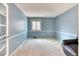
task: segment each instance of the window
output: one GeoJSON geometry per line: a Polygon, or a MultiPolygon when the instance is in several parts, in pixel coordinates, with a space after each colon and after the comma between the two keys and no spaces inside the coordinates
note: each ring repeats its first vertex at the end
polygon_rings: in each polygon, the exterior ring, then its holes
{"type": "Polygon", "coordinates": [[[36,27],[36,21],[32,21],[32,30],[36,30],[37,25],[36,27]]]}
{"type": "Polygon", "coordinates": [[[41,22],[39,21],[32,21],[32,30],[35,31],[41,31],[41,22]]]}

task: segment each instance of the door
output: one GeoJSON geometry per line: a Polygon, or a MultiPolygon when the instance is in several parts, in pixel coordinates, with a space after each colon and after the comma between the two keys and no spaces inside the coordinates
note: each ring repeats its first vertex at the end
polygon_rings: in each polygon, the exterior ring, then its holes
{"type": "Polygon", "coordinates": [[[4,4],[0,3],[0,56],[5,56],[7,51],[7,45],[6,40],[7,42],[6,38],[7,34],[6,36],[7,29],[6,18],[6,6],[4,4]]]}

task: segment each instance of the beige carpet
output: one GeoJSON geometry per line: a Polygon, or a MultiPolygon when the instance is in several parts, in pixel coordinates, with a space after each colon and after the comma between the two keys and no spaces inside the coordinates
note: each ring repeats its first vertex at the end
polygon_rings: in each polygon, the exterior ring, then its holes
{"type": "Polygon", "coordinates": [[[60,44],[57,40],[53,39],[31,39],[27,41],[26,41],[17,49],[16,50],[12,55],[13,56],[66,56],[64,52],[63,51],[61,43],[60,44]]]}

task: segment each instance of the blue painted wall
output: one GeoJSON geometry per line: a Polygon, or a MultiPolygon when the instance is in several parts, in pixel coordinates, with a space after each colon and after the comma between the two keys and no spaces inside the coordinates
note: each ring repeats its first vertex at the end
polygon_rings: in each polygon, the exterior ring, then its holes
{"type": "Polygon", "coordinates": [[[23,11],[19,11],[21,10],[17,8],[14,4],[10,3],[9,5],[8,3],[9,9],[9,37],[12,37],[8,40],[10,40],[9,43],[9,54],[10,54],[23,42],[26,38],[27,40],[27,29],[28,31],[27,26],[27,18],[24,14],[24,13],[21,12],[23,11]]]}
{"type": "Polygon", "coordinates": [[[28,18],[28,28],[29,32],[28,33],[28,37],[32,37],[37,36],[35,37],[48,36],[55,36],[55,32],[56,28],[55,30],[56,25],[55,27],[56,24],[56,20],[53,18],[48,18],[36,17],[30,17],[32,18],[28,18]],[[33,20],[37,20],[41,21],[41,31],[32,31],[31,28],[32,27],[31,22],[33,20]]]}
{"type": "Polygon", "coordinates": [[[29,32],[28,33],[28,37],[32,37],[37,36],[37,37],[46,36],[57,36],[58,40],[61,41],[67,39],[73,39],[77,37],[77,29],[78,25],[77,27],[78,23],[77,24],[78,20],[78,6],[74,6],[76,7],[73,7],[62,14],[54,18],[44,18],[40,17],[28,18],[28,28],[29,32]],[[36,32],[31,31],[31,20],[38,20],[42,22],[41,27],[42,25],[42,31],[41,32],[39,31],[34,31],[36,32]]]}
{"type": "Polygon", "coordinates": [[[71,39],[76,38],[77,34],[77,29],[78,25],[77,27],[78,23],[78,6],[76,6],[74,7],[62,14],[56,17],[56,32],[58,39],[62,40],[66,39],[70,39],[73,38],[71,39]]]}
{"type": "Polygon", "coordinates": [[[32,18],[28,18],[28,21],[27,18],[14,4],[8,4],[9,8],[9,22],[10,26],[9,27],[9,33],[10,37],[11,37],[20,33],[22,33],[22,34],[12,38],[10,38],[9,45],[10,49],[9,50],[10,55],[26,38],[27,40],[27,34],[29,38],[30,37],[37,36],[37,37],[44,36],[57,36],[59,40],[60,39],[61,40],[71,38],[75,38],[77,34],[77,16],[78,18],[77,13],[77,6],[76,6],[62,14],[63,15],[60,15],[55,18],[43,18],[41,17],[37,18],[39,17],[32,18]],[[31,20],[37,20],[41,21],[42,25],[41,23],[42,29],[42,30],[40,33],[39,31],[35,32],[31,31],[31,20]],[[28,35],[27,33],[28,30],[28,35]],[[26,33],[23,33],[24,32],[26,33]]]}

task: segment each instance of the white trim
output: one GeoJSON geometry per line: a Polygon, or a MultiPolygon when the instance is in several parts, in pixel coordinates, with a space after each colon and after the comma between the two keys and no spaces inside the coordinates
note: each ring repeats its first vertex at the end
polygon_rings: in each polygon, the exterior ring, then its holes
{"type": "Polygon", "coordinates": [[[6,36],[7,35],[4,35],[0,37],[0,39],[6,36]]]}
{"type": "Polygon", "coordinates": [[[23,34],[27,32],[26,31],[15,35],[11,37],[8,38],[10,39],[23,34]]]}
{"type": "Polygon", "coordinates": [[[5,44],[0,50],[0,53],[6,46],[5,44]]]}
{"type": "Polygon", "coordinates": [[[77,35],[64,32],[56,31],[56,33],[65,34],[65,35],[74,36],[76,37],[77,35]]]}
{"type": "MultiPolygon", "coordinates": [[[[7,39],[10,39],[23,34],[27,32],[25,30],[24,32],[17,34],[7,39]]],[[[18,47],[9,55],[11,55],[20,47],[18,47]]],[[[18,46],[21,46],[23,43],[22,43],[18,46]]],[[[22,41],[24,42],[26,40],[22,41]]]]}
{"type": "Polygon", "coordinates": [[[5,25],[0,25],[1,26],[7,26],[5,25]]]}
{"type": "Polygon", "coordinates": [[[9,54],[9,38],[8,40],[9,32],[9,11],[7,3],[4,3],[4,4],[6,8],[6,56],[10,55],[9,54]]]}
{"type": "MultiPolygon", "coordinates": [[[[7,39],[10,39],[23,34],[27,32],[26,31],[21,33],[20,33],[13,36],[7,39]]],[[[9,55],[11,56],[15,51],[16,53],[16,51],[23,43],[24,41],[25,43],[25,39],[14,51],[9,55]]]]}

